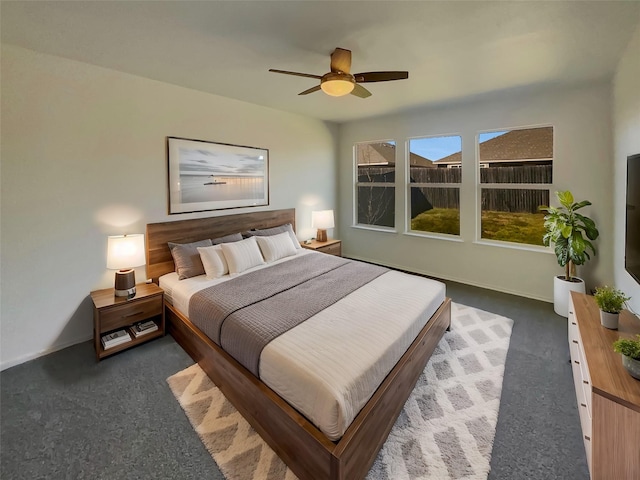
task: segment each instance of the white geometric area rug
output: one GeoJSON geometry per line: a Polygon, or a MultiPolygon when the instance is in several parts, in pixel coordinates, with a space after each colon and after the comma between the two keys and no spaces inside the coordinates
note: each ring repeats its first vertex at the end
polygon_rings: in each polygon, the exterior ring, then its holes
{"type": "MultiPolygon", "coordinates": [[[[368,474],[367,480],[415,480],[486,479],[490,469],[490,460],[498,413],[505,362],[513,324],[510,319],[452,302],[452,327],[439,343],[368,474]]],[[[191,423],[227,480],[295,480],[296,477],[227,400],[196,363],[166,380],[191,423]]]]}

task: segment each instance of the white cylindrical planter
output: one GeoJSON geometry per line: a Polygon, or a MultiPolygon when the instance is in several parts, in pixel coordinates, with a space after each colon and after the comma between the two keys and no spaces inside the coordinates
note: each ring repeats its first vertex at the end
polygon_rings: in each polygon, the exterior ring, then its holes
{"type": "Polygon", "coordinates": [[[555,313],[564,317],[568,317],[569,296],[571,291],[577,291],[575,292],[585,293],[585,284],[583,280],[577,277],[573,277],[573,281],[568,281],[564,280],[564,276],[554,276],[554,309],[555,313]]]}
{"type": "Polygon", "coordinates": [[[600,310],[601,325],[609,329],[618,330],[619,313],[611,313],[600,310]]]}

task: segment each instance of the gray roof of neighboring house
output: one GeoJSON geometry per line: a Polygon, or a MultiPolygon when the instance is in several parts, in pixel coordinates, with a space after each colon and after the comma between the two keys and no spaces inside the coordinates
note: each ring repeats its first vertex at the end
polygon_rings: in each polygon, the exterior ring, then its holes
{"type": "MultiPolygon", "coordinates": [[[[382,143],[359,144],[357,150],[358,157],[357,160],[358,165],[395,165],[395,155],[396,149],[394,144],[382,143]]],[[[410,166],[416,166],[433,167],[433,161],[414,153],[410,153],[410,166]]]]}
{"type": "MultiPolygon", "coordinates": [[[[479,144],[480,154],[480,162],[490,162],[495,163],[519,161],[529,161],[552,160],[553,156],[553,127],[538,127],[536,128],[513,130],[479,144]]],[[[435,165],[452,164],[461,164],[461,151],[453,154],[433,162],[435,165]]]]}

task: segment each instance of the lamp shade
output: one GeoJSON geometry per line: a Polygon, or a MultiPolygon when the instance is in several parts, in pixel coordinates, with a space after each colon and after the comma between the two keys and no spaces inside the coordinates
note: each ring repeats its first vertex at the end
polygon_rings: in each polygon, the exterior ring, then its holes
{"type": "Polygon", "coordinates": [[[146,263],[145,257],[144,234],[130,234],[132,235],[108,236],[107,269],[127,269],[140,266],[146,263]]]}
{"type": "Polygon", "coordinates": [[[131,234],[133,235],[112,236],[108,236],[107,269],[116,269],[114,290],[116,297],[126,297],[129,299],[135,297],[136,292],[134,267],[140,266],[146,264],[145,255],[144,234],[131,234]]]}
{"type": "Polygon", "coordinates": [[[327,242],[328,239],[326,229],[334,228],[334,217],[333,210],[326,210],[322,211],[312,211],[312,228],[317,228],[316,240],[320,242],[327,242]]]}
{"type": "Polygon", "coordinates": [[[321,211],[312,211],[312,228],[319,229],[329,229],[334,228],[334,214],[333,210],[325,210],[321,211]]]}

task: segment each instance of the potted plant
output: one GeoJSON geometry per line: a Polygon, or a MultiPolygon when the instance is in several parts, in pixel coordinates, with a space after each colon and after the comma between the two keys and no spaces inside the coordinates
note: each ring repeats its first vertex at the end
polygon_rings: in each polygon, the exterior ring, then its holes
{"type": "Polygon", "coordinates": [[[602,287],[597,287],[594,295],[596,303],[600,310],[601,324],[605,327],[611,329],[618,329],[618,324],[619,314],[630,297],[626,297],[624,293],[615,287],[604,286],[602,287]]]}
{"type": "Polygon", "coordinates": [[[623,339],[619,339],[613,343],[614,351],[622,354],[622,364],[632,377],[640,380],[640,335],[635,335],[639,340],[623,339]]]}
{"type": "Polygon", "coordinates": [[[580,209],[592,203],[588,201],[575,202],[572,193],[568,191],[560,191],[555,193],[561,207],[540,206],[539,209],[546,212],[544,225],[547,233],[543,237],[543,243],[546,247],[553,243],[559,265],[565,268],[565,275],[554,277],[554,309],[557,314],[567,317],[568,313],[569,291],[585,292],[584,280],[572,275],[575,265],[583,265],[590,257],[588,249],[596,256],[596,250],[591,241],[598,237],[599,233],[593,220],[576,212],[580,209]]]}

